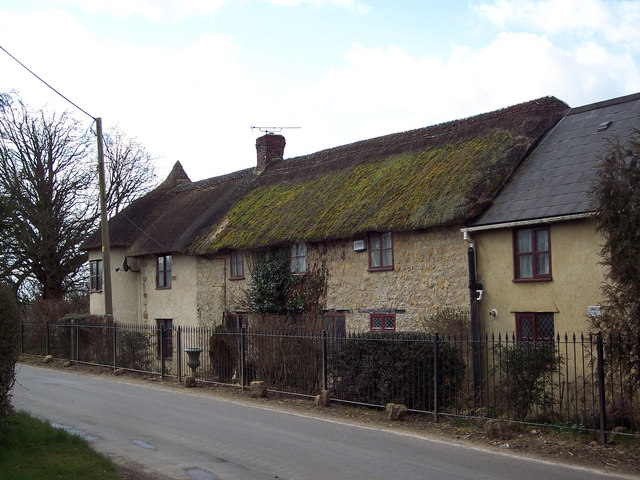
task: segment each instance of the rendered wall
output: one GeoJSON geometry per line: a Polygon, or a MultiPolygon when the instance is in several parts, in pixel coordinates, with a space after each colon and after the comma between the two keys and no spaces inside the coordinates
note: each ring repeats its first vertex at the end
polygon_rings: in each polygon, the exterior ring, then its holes
{"type": "MultiPolygon", "coordinates": [[[[112,300],[114,320],[120,323],[135,323],[139,322],[140,315],[139,310],[139,274],[130,271],[126,273],[122,268],[123,263],[125,256],[125,248],[112,248],[110,251],[112,290],[112,300]]],[[[98,292],[90,292],[90,313],[97,315],[104,315],[105,311],[104,301],[104,291],[98,292]]],[[[103,255],[101,250],[89,251],[89,260],[103,259],[103,255]]]]}
{"type": "Polygon", "coordinates": [[[481,327],[489,333],[515,332],[515,312],[554,312],[555,332],[559,334],[589,331],[588,306],[600,305],[602,298],[600,287],[604,277],[604,270],[600,263],[599,251],[603,240],[596,234],[593,221],[585,220],[565,223],[550,224],[552,280],[539,282],[514,282],[513,247],[513,232],[509,229],[475,232],[471,235],[476,244],[478,280],[484,285],[485,291],[479,306],[481,327]],[[488,313],[494,308],[498,315],[493,319],[488,313]]]}

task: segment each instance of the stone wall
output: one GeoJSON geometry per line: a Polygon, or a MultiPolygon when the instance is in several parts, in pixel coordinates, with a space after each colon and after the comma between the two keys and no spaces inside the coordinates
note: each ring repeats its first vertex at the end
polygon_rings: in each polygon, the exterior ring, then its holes
{"type": "MultiPolygon", "coordinates": [[[[366,236],[345,240],[307,244],[308,269],[323,262],[328,271],[326,309],[344,314],[348,330],[370,330],[370,313],[396,313],[396,330],[411,330],[417,328],[420,318],[446,307],[468,308],[468,281],[466,253],[466,245],[458,227],[426,232],[411,232],[393,233],[394,255],[394,270],[368,272],[368,251],[355,252],[353,246],[353,240],[366,240],[366,236]]],[[[227,289],[226,305],[228,311],[246,312],[248,307],[246,293],[251,285],[251,256],[245,253],[244,263],[245,275],[244,280],[229,280],[230,273],[227,267],[225,272],[227,289]]]]}

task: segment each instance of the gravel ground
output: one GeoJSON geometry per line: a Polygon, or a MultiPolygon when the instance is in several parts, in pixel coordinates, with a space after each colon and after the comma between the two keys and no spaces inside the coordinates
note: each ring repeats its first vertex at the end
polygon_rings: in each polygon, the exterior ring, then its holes
{"type": "MultiPolygon", "coordinates": [[[[518,455],[601,469],[611,472],[628,474],[640,476],[640,439],[617,435],[609,437],[607,447],[601,447],[595,436],[554,429],[511,424],[499,438],[486,435],[483,421],[449,419],[438,423],[431,422],[433,416],[410,414],[401,421],[390,421],[382,409],[359,408],[333,403],[327,408],[317,407],[311,399],[273,394],[257,399],[251,398],[247,392],[237,388],[198,383],[198,387],[190,389],[190,393],[213,396],[240,403],[263,406],[269,408],[378,428],[400,431],[448,442],[471,445],[490,450],[508,451],[518,455]]],[[[71,372],[92,375],[108,376],[128,382],[152,383],[160,388],[185,389],[184,383],[179,383],[174,379],[128,372],[120,376],[114,376],[113,371],[106,368],[81,365],[63,366],[63,362],[55,360],[45,366],[41,357],[23,357],[20,362],[52,368],[65,369],[71,372]]],[[[124,480],[165,480],[149,476],[132,465],[118,465],[119,471],[124,480]]]]}

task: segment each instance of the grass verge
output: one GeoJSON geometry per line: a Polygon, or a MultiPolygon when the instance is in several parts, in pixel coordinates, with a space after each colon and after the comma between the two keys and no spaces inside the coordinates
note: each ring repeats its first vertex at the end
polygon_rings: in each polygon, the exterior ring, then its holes
{"type": "Polygon", "coordinates": [[[82,438],[57,428],[24,412],[20,411],[13,414],[8,418],[5,427],[0,430],[0,480],[38,480],[42,479],[53,480],[120,480],[115,466],[107,459],[98,453],[82,438]]]}

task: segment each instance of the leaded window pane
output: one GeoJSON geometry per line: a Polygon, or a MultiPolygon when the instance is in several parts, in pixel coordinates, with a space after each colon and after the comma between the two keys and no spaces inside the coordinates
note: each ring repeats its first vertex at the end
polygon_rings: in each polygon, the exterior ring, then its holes
{"type": "Polygon", "coordinates": [[[534,337],[533,326],[534,328],[533,317],[529,317],[521,316],[520,319],[520,339],[531,339],[534,337]]]}
{"type": "Polygon", "coordinates": [[[374,330],[381,330],[382,328],[382,317],[378,316],[373,316],[371,320],[371,328],[374,330]]]}
{"type": "Polygon", "coordinates": [[[395,318],[391,316],[385,316],[384,319],[384,329],[387,330],[391,330],[395,329],[395,318]]]}
{"type": "Polygon", "coordinates": [[[541,313],[537,315],[537,338],[544,339],[553,339],[554,335],[554,318],[553,313],[541,313]]]}

